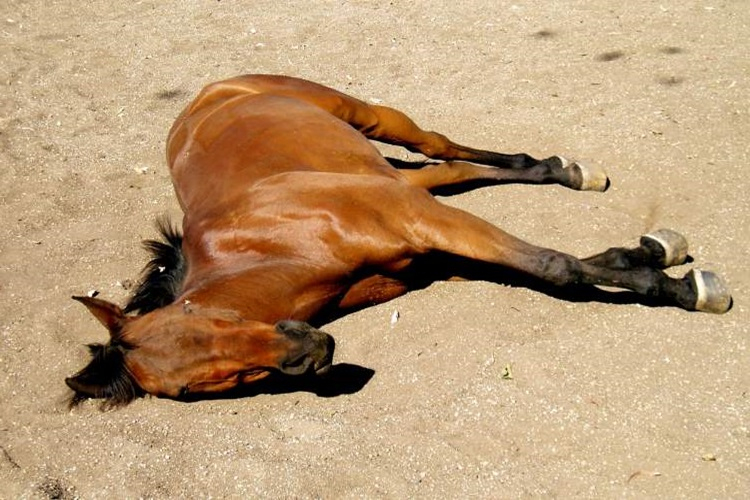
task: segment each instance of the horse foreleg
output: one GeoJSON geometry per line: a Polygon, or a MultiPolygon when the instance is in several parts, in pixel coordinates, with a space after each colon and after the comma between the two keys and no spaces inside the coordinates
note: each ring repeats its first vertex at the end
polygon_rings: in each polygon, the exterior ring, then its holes
{"type": "Polygon", "coordinates": [[[561,252],[532,245],[511,235],[468,213],[436,202],[418,218],[419,232],[424,239],[423,244],[432,249],[517,270],[558,286],[581,285],[599,285],[627,289],[667,304],[676,305],[684,309],[720,313],[726,312],[731,307],[731,296],[723,281],[713,273],[693,270],[681,278],[671,278],[660,270],[646,265],[638,267],[617,269],[602,266],[602,254],[583,260],[561,252]]]}
{"type": "Polygon", "coordinates": [[[583,259],[584,262],[597,266],[613,269],[629,269],[640,267],[667,268],[685,263],[688,256],[688,243],[684,236],[674,231],[667,229],[660,229],[641,237],[639,246],[631,249],[618,247],[609,249],[593,256],[583,259]]]}

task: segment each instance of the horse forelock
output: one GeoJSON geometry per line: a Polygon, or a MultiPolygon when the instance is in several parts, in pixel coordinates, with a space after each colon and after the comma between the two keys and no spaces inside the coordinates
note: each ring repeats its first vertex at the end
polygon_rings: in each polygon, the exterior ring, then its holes
{"type": "Polygon", "coordinates": [[[133,347],[122,341],[112,341],[107,344],[88,344],[92,358],[88,365],[65,381],[73,389],[74,393],[69,402],[70,407],[76,406],[84,400],[91,398],[104,398],[103,408],[117,407],[126,405],[144,393],[125,363],[125,353],[133,347]]]}
{"type": "Polygon", "coordinates": [[[151,254],[151,258],[142,273],[142,277],[139,283],[124,309],[124,313],[135,312],[142,314],[161,308],[173,302],[180,294],[187,270],[187,263],[182,252],[182,244],[183,238],[179,230],[175,227],[165,218],[159,218],[156,223],[157,228],[163,240],[147,240],[143,242],[144,248],[151,254]]]}

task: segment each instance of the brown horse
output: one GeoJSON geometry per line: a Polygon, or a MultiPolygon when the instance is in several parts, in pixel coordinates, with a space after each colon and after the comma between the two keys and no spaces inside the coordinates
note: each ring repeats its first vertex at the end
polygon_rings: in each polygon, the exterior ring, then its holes
{"type": "Polygon", "coordinates": [[[615,248],[585,259],[531,245],[466,212],[439,203],[429,191],[469,183],[554,183],[575,189],[604,191],[610,182],[602,171],[554,156],[540,161],[525,154],[509,155],[463,147],[437,133],[424,131],[399,110],[369,104],[314,83],[288,77],[251,75],[208,85],[177,119],[168,136],[167,157],[178,200],[184,212],[182,234],[162,224],[166,242],[146,242],[154,255],[143,281],[125,309],[97,298],[77,297],[110,332],[109,343],[90,345],[93,358],[87,367],[65,381],[74,392],[73,404],[85,398],[104,398],[109,404],[124,404],[145,393],[174,398],[220,392],[262,379],[272,373],[291,375],[325,372],[331,365],[335,341],[316,326],[356,309],[385,302],[439,278],[472,277],[471,269],[522,275],[561,288],[563,295],[572,289],[600,285],[629,289],[655,303],[670,304],[686,309],[723,313],[731,307],[731,297],[722,280],[713,273],[693,270],[681,279],[670,278],[660,269],[686,261],[687,243],[679,234],[665,229],[642,237],[637,248],[615,248]],[[442,162],[422,164],[420,168],[394,168],[367,139],[399,145],[442,162]]]}

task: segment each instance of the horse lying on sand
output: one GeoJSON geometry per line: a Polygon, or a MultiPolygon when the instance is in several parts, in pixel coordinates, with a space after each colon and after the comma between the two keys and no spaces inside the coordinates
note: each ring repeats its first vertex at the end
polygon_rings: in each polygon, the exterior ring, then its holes
{"type": "Polygon", "coordinates": [[[731,307],[731,297],[723,281],[712,272],[692,270],[679,280],[669,277],[661,269],[686,262],[688,242],[675,231],[662,230],[643,236],[637,248],[614,248],[584,259],[531,245],[470,214],[437,202],[430,192],[448,186],[509,183],[558,184],[577,190],[605,191],[610,183],[604,171],[554,156],[540,161],[526,154],[503,154],[460,146],[440,134],[422,130],[402,112],[383,106],[371,105],[321,85],[285,76],[249,75],[207,85],[177,119],[168,136],[167,157],[176,193],[184,214],[181,233],[163,223],[164,242],[146,242],[154,255],[136,292],[124,309],[98,298],[77,297],[110,332],[109,343],[89,345],[93,358],[83,370],[65,381],[73,391],[72,405],[86,398],[104,398],[109,405],[125,404],[144,393],[176,399],[222,392],[263,379],[270,374],[298,375],[325,372],[331,367],[335,340],[317,327],[352,311],[387,301],[438,279],[469,278],[490,273],[519,274],[561,289],[562,296],[575,288],[599,285],[629,289],[654,304],[670,304],[689,310],[723,313],[731,307]],[[367,139],[398,145],[442,162],[422,164],[421,168],[396,168],[367,139]]]}

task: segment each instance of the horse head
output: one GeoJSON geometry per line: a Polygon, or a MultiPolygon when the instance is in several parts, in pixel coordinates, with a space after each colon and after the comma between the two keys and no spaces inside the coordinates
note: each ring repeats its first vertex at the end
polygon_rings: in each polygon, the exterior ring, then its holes
{"type": "Polygon", "coordinates": [[[291,375],[300,375],[311,372],[323,373],[330,367],[335,344],[331,336],[301,321],[280,321],[273,325],[244,320],[229,312],[176,303],[138,316],[127,315],[116,305],[100,299],[74,296],[109,330],[110,338],[107,344],[89,344],[92,357],[90,363],[75,375],[66,379],[66,384],[74,391],[73,404],[87,398],[104,398],[109,405],[123,405],[146,393],[164,397],[179,398],[187,395],[221,392],[260,380],[275,372],[291,375]]]}

